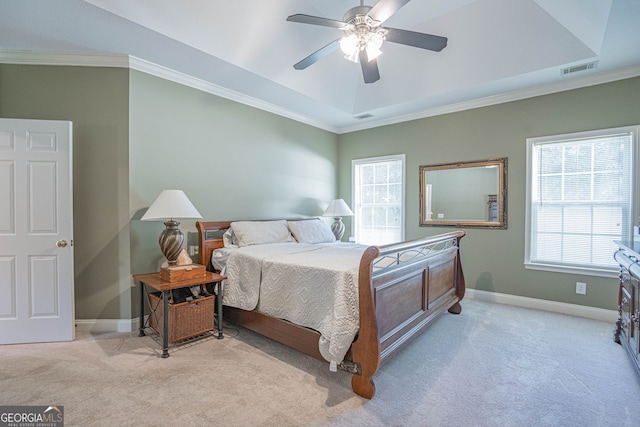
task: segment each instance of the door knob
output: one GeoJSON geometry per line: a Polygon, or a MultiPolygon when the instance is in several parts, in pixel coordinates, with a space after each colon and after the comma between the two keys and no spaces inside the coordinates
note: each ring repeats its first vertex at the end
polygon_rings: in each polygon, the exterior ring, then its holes
{"type": "Polygon", "coordinates": [[[62,248],[67,246],[67,241],[65,240],[60,240],[56,242],[57,247],[58,247],[62,248]]]}

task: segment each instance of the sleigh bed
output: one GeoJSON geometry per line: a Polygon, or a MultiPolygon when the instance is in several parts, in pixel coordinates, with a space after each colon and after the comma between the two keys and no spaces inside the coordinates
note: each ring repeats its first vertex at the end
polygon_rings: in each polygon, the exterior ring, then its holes
{"type": "MultiPolygon", "coordinates": [[[[319,274],[310,274],[316,279],[320,278],[321,283],[314,284],[305,277],[295,276],[313,290],[326,285],[324,278],[336,278],[337,287],[349,288],[350,278],[354,277],[355,307],[346,302],[329,298],[335,306],[331,310],[348,317],[355,312],[355,331],[343,359],[329,363],[352,373],[352,387],[355,393],[370,400],[376,392],[372,377],[381,365],[446,311],[457,314],[461,311],[460,302],[464,296],[465,286],[460,256],[460,240],[465,234],[464,230],[385,246],[354,247],[340,243],[311,245],[299,243],[294,236],[290,241],[269,246],[258,245],[249,249],[263,253],[257,268],[277,267],[275,275],[264,269],[251,274],[243,264],[234,271],[241,271],[245,280],[252,281],[250,274],[255,275],[260,282],[271,274],[278,279],[285,262],[275,258],[276,254],[282,251],[286,256],[304,260],[303,270],[313,268],[324,270],[319,274]],[[332,252],[334,245],[341,253],[328,256],[335,261],[330,263],[323,261],[315,266],[306,255],[312,252],[332,252]],[[336,264],[336,271],[324,269],[325,264],[336,264]],[[259,247],[266,246],[266,253],[259,247]]],[[[224,318],[323,361],[329,361],[326,351],[321,351],[324,334],[308,326],[302,326],[291,321],[261,312],[259,303],[257,309],[243,309],[237,302],[238,291],[231,288],[237,284],[231,280],[230,272],[225,272],[230,282],[223,287],[224,318]]],[[[228,238],[232,221],[217,222],[197,222],[199,241],[199,263],[215,271],[216,257],[229,243],[228,238]]],[[[303,298],[291,297],[288,291],[280,300],[307,300],[303,298]]],[[[296,225],[305,220],[283,221],[283,223],[296,225]]],[[[241,221],[232,224],[247,223],[262,223],[257,221],[241,221]]],[[[334,337],[342,331],[333,330],[334,337]]],[[[237,254],[235,263],[240,262],[237,254]]],[[[305,308],[296,311],[310,311],[305,308]]]]}

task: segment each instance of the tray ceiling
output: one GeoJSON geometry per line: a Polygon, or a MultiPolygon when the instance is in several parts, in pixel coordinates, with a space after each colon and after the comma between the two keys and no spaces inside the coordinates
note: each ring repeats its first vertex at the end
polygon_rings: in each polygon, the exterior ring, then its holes
{"type": "Polygon", "coordinates": [[[640,2],[636,0],[412,0],[383,25],[448,37],[448,46],[440,53],[385,42],[378,62],[381,79],[372,85],[363,82],[360,66],[344,59],[339,49],[303,71],[294,70],[292,65],[342,34],[339,29],[287,22],[285,17],[299,13],[341,20],[344,12],[360,3],[353,0],[273,0],[269,1],[173,0],[68,0],[63,2],[44,0],[0,0],[0,53],[23,51],[45,53],[128,55],[198,81],[231,98],[339,133],[441,113],[640,75],[640,2]],[[564,74],[562,69],[574,67],[577,71],[564,74]]]}

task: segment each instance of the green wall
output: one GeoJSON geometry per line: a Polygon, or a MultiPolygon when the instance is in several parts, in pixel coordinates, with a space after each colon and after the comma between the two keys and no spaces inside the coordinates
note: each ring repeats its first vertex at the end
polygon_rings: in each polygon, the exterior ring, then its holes
{"type": "MultiPolygon", "coordinates": [[[[632,79],[341,135],[329,132],[136,71],[118,68],[18,65],[0,64],[0,117],[69,120],[74,123],[74,222],[76,318],[81,319],[132,319],[138,315],[137,289],[133,285],[131,274],[157,270],[162,257],[156,242],[163,224],[138,220],[163,188],[182,188],[206,220],[259,219],[320,215],[329,200],[337,195],[351,201],[351,159],[403,153],[407,155],[406,239],[445,232],[446,228],[427,228],[418,226],[418,165],[509,157],[508,230],[469,229],[462,243],[463,261],[468,286],[477,289],[612,309],[617,300],[616,280],[524,269],[525,162],[525,139],[529,137],[639,124],[640,116],[637,95],[640,91],[640,78],[632,79]],[[575,295],[575,281],[588,283],[587,296],[575,295]]],[[[182,223],[190,243],[194,243],[194,220],[182,223]]]]}
{"type": "MultiPolygon", "coordinates": [[[[0,64],[0,117],[13,118],[70,120],[73,124],[75,299],[76,319],[132,319],[138,316],[138,288],[133,285],[131,274],[156,271],[163,258],[157,242],[163,223],[138,221],[145,210],[164,188],[183,189],[206,220],[262,219],[321,215],[329,200],[336,196],[337,135],[212,95],[139,72],[118,68],[18,65],[0,64]]],[[[195,221],[189,220],[180,225],[191,243],[195,243],[195,221]]]]}
{"type": "Polygon", "coordinates": [[[124,69],[53,66],[13,65],[0,64],[0,117],[11,118],[68,120],[73,122],[73,164],[75,305],[76,319],[131,319],[129,247],[128,162],[128,71],[124,69]]]}
{"type": "MultiPolygon", "coordinates": [[[[177,188],[184,191],[205,220],[263,219],[286,218],[321,215],[329,201],[334,198],[337,186],[337,138],[335,134],[194,89],[132,70],[130,90],[130,170],[132,269],[134,273],[155,271],[164,259],[157,244],[157,238],[164,227],[161,222],[138,221],[146,209],[163,189],[177,188]]],[[[188,235],[187,240],[195,244],[195,220],[184,220],[179,227],[188,235]]]]}
{"type": "Polygon", "coordinates": [[[419,166],[503,157],[508,157],[508,230],[467,229],[467,235],[462,242],[462,255],[467,287],[476,289],[615,310],[617,302],[617,279],[528,270],[524,266],[526,157],[526,138],[640,124],[640,104],[637,97],[640,92],[640,77],[595,86],[438,116],[346,134],[339,136],[338,194],[346,200],[352,200],[351,175],[351,159],[405,153],[407,158],[406,215],[406,239],[446,232],[448,227],[419,227],[419,166]],[[587,295],[575,294],[575,281],[587,282],[587,295]]]}

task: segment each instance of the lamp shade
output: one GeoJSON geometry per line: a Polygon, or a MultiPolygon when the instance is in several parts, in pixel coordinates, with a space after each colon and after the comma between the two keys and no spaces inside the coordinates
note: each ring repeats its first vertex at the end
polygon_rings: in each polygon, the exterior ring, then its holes
{"type": "Polygon", "coordinates": [[[335,199],[330,202],[328,206],[323,215],[327,217],[338,217],[353,216],[354,214],[343,199],[335,199]]]}
{"type": "Polygon", "coordinates": [[[164,220],[165,228],[159,238],[160,247],[170,266],[175,265],[183,247],[184,239],[184,235],[178,228],[179,222],[174,219],[187,218],[203,218],[187,197],[182,190],[164,190],[157,198],[142,217],[141,220],[164,220]]]}
{"type": "Polygon", "coordinates": [[[146,213],[142,216],[141,220],[165,220],[177,218],[202,218],[201,215],[190,201],[182,190],[163,190],[160,194],[148,209],[146,213]]]}

